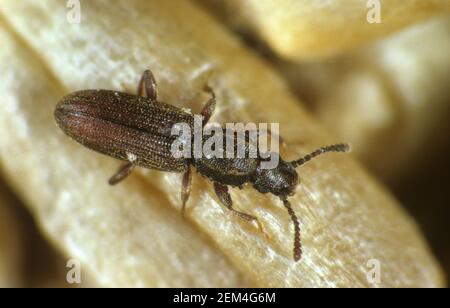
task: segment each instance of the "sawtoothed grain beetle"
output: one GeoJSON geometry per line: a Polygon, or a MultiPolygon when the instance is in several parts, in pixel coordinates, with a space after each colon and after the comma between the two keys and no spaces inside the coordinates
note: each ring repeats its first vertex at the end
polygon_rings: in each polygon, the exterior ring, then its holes
{"type": "MultiPolygon", "coordinates": [[[[301,257],[301,250],[299,222],[287,198],[294,194],[298,181],[298,175],[295,168],[321,154],[328,152],[345,152],[349,150],[349,146],[345,144],[338,144],[322,147],[297,160],[287,162],[280,158],[277,166],[272,169],[261,168],[262,157],[250,158],[221,158],[204,156],[199,158],[175,158],[170,147],[177,137],[171,134],[172,127],[178,123],[184,123],[194,129],[194,114],[157,100],[157,87],[152,73],[147,69],[143,74],[138,86],[137,95],[108,90],[87,90],[75,92],[63,97],[57,105],[54,113],[58,126],[69,136],[88,148],[124,161],[126,161],[109,180],[110,185],[116,184],[128,176],[135,166],[171,172],[183,172],[181,196],[183,212],[190,193],[191,185],[191,166],[195,166],[198,172],[213,182],[215,192],[223,205],[243,219],[250,221],[257,221],[256,217],[233,208],[232,200],[228,191],[228,186],[239,187],[249,182],[260,193],[272,193],[281,199],[289,214],[294,226],[294,258],[297,262],[301,257]],[[145,89],[146,96],[142,96],[145,89]]],[[[205,89],[211,96],[201,111],[202,127],[207,124],[215,108],[215,95],[211,88],[205,85],[205,89]]],[[[247,149],[248,140],[244,142],[247,149]]]]}

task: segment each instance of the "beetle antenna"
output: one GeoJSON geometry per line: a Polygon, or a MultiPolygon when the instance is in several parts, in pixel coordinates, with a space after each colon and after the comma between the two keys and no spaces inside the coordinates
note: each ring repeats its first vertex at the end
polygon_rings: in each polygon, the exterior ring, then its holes
{"type": "Polygon", "coordinates": [[[299,261],[301,257],[302,253],[302,251],[300,239],[300,228],[298,219],[295,213],[292,208],[290,203],[286,198],[282,198],[283,203],[289,214],[293,223],[294,227],[294,246],[293,251],[294,259],[295,261],[299,261]]]}
{"type": "Polygon", "coordinates": [[[350,146],[347,144],[335,144],[333,145],[325,146],[320,148],[316,150],[297,160],[293,161],[290,162],[294,168],[295,168],[304,164],[309,161],[315,157],[328,152],[346,152],[350,150],[350,146]]]}

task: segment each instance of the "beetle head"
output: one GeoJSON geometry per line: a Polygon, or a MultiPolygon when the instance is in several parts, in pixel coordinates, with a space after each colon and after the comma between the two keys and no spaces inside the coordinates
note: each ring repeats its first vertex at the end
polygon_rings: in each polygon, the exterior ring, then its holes
{"type": "MultiPolygon", "coordinates": [[[[254,188],[260,192],[265,193],[269,192],[275,195],[285,197],[293,194],[298,182],[298,176],[296,171],[291,164],[280,159],[279,162],[275,168],[269,169],[262,168],[261,163],[259,165],[256,170],[254,182],[253,184],[254,188]]],[[[270,154],[273,155],[279,155],[277,154],[270,154]]]]}

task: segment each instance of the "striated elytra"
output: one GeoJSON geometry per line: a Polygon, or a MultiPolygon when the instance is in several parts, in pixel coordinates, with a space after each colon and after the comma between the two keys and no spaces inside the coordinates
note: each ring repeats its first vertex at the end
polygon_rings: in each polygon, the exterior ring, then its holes
{"type": "MultiPolygon", "coordinates": [[[[235,210],[227,186],[241,187],[248,182],[260,193],[272,193],[281,199],[291,218],[294,226],[294,260],[298,261],[301,257],[300,229],[298,220],[287,198],[294,194],[298,181],[298,175],[295,168],[321,154],[328,152],[345,152],[349,150],[349,146],[345,144],[338,144],[322,147],[299,159],[287,162],[280,158],[276,167],[271,169],[262,168],[261,164],[267,157],[222,158],[211,156],[193,157],[176,157],[172,154],[171,147],[177,136],[170,133],[175,124],[184,123],[194,130],[194,115],[183,110],[157,100],[157,91],[155,79],[150,71],[146,70],[143,74],[138,86],[137,95],[108,90],[85,90],[72,93],[62,98],[56,107],[54,112],[57,124],[67,135],[88,148],[124,161],[125,162],[109,180],[110,185],[118,183],[129,175],[135,166],[171,172],[183,172],[181,195],[183,212],[190,193],[192,179],[191,166],[195,167],[198,172],[213,182],[215,191],[222,204],[234,213],[245,220],[258,222],[255,216],[235,210]],[[142,96],[145,89],[146,97],[142,96]]],[[[201,111],[202,127],[207,124],[214,110],[215,104],[215,95],[209,87],[205,85],[205,90],[212,95],[201,111]]],[[[249,141],[245,139],[245,149],[249,149],[249,141]]],[[[235,133],[231,138],[238,138],[235,133]]]]}

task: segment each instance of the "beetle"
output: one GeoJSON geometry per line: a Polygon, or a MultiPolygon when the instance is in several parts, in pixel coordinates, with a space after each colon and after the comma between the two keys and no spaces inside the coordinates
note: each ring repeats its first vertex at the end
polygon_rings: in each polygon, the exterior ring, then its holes
{"type": "MultiPolygon", "coordinates": [[[[295,169],[319,155],[329,152],[346,152],[350,147],[346,144],[336,144],[322,147],[299,159],[288,162],[280,158],[277,167],[270,169],[261,168],[261,163],[267,158],[220,158],[203,156],[199,158],[176,158],[172,155],[171,146],[177,137],[171,134],[171,128],[178,123],[186,123],[192,128],[194,124],[194,117],[191,113],[158,100],[156,81],[151,71],[146,69],[140,79],[137,90],[137,96],[123,92],[107,90],[83,90],[72,93],[62,98],[56,106],[54,113],[57,124],[67,135],[88,148],[115,158],[125,162],[109,180],[109,184],[113,185],[123,180],[138,166],[162,171],[183,173],[181,195],[183,213],[190,194],[192,180],[191,167],[195,167],[198,172],[212,181],[216,195],[224,206],[238,216],[248,221],[258,221],[255,216],[236,210],[233,206],[232,200],[228,190],[229,186],[242,188],[244,184],[249,183],[260,193],[271,193],[280,198],[288,212],[294,226],[294,243],[293,254],[295,262],[300,260],[302,251],[301,246],[299,221],[287,198],[295,193],[299,178],[295,169]]],[[[206,84],[204,90],[210,94],[210,98],[201,110],[202,128],[206,125],[214,111],[216,102],[215,93],[206,84]]]]}

